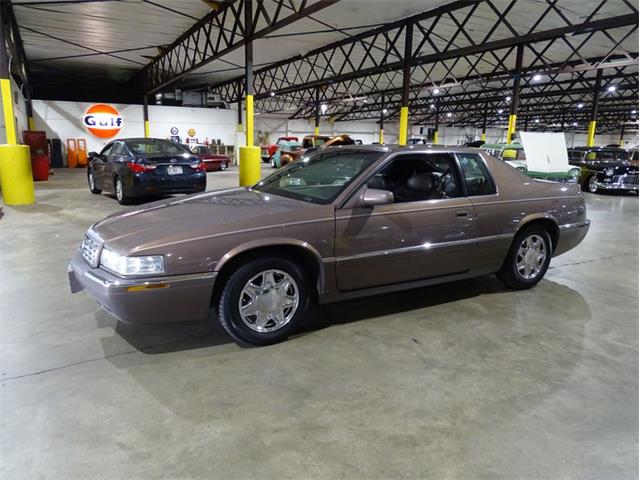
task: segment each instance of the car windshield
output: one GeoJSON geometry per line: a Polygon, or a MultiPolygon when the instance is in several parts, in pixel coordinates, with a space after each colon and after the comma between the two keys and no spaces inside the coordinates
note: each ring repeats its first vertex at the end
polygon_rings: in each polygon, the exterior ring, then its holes
{"type": "Polygon", "coordinates": [[[200,154],[207,155],[211,154],[210,148],[206,146],[199,146],[195,148],[196,153],[200,154]]]}
{"type": "Polygon", "coordinates": [[[596,150],[587,152],[585,159],[588,162],[615,162],[624,161],[626,156],[626,152],[621,150],[596,150]]]}
{"type": "Polygon", "coordinates": [[[268,177],[253,187],[254,190],[310,202],[322,204],[330,203],[352,182],[366,169],[381,156],[381,152],[349,150],[323,153],[291,164],[277,173],[268,177]]]}
{"type": "Polygon", "coordinates": [[[153,139],[150,138],[146,139],[133,139],[125,140],[125,142],[132,152],[137,155],[173,155],[177,154],[192,153],[186,148],[179,144],[167,140],[159,139],[153,139]]]}

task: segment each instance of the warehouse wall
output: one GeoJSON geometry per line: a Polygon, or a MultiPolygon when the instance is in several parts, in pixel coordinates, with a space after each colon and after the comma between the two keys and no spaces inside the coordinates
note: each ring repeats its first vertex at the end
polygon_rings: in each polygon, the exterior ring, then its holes
{"type": "MultiPolygon", "coordinates": [[[[169,138],[172,126],[178,128],[180,138],[187,137],[187,131],[191,128],[195,129],[197,138],[202,141],[206,139],[219,139],[226,144],[235,144],[236,110],[230,110],[161,106],[149,105],[150,133],[152,137],[169,138]]],[[[89,134],[82,126],[82,116],[91,103],[33,100],[36,128],[45,130],[49,138],[60,138],[65,144],[67,138],[86,138],[88,151],[99,151],[109,140],[100,139],[89,134]]],[[[139,137],[144,136],[143,107],[139,105],[112,104],[124,118],[124,125],[118,137],[139,137]]]]}
{"type": "MultiPolygon", "coordinates": [[[[466,142],[480,139],[481,135],[481,128],[447,127],[440,127],[439,132],[439,143],[447,145],[460,145],[466,142]]],[[[568,147],[586,145],[587,138],[586,133],[567,131],[565,135],[566,142],[568,147]]],[[[487,143],[497,143],[506,141],[506,128],[502,129],[498,128],[487,128],[486,135],[486,139],[487,143]]],[[[595,145],[619,144],[620,137],[619,133],[611,134],[597,134],[595,140],[595,145]]],[[[626,147],[634,147],[638,145],[638,134],[635,132],[625,134],[624,138],[626,147]]],[[[411,131],[413,136],[420,136],[420,127],[414,126],[411,131]]],[[[428,127],[424,127],[425,133],[428,127]]]]}
{"type": "MultiPolygon", "coordinates": [[[[259,135],[263,142],[275,142],[279,136],[297,136],[301,138],[314,133],[314,120],[302,119],[290,120],[278,116],[258,115],[255,120],[255,126],[256,134],[259,135]]],[[[320,126],[320,134],[326,135],[347,134],[368,144],[379,141],[379,128],[377,122],[366,122],[362,121],[352,122],[331,122],[321,119],[320,126]]],[[[385,141],[388,143],[397,142],[397,135],[393,134],[393,128],[391,128],[388,137],[385,129],[385,141]]]]}

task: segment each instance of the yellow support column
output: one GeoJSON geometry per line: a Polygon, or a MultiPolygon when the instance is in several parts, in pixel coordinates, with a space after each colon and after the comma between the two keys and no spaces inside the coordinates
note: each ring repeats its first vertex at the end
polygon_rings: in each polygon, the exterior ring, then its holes
{"type": "Polygon", "coordinates": [[[384,144],[384,129],[380,129],[379,132],[379,142],[380,144],[384,144]]]}
{"type": "Polygon", "coordinates": [[[148,120],[145,120],[144,125],[144,132],[145,138],[150,138],[150,125],[148,120]]]}
{"type": "Polygon", "coordinates": [[[17,139],[15,125],[15,120],[10,80],[7,78],[2,78],[0,81],[0,91],[1,91],[5,125],[7,144],[10,145],[17,145],[17,139]]]}
{"type": "Polygon", "coordinates": [[[481,134],[481,139],[482,141],[486,141],[486,134],[487,133],[483,132],[481,134]]]}
{"type": "Polygon", "coordinates": [[[399,136],[399,140],[398,141],[399,145],[407,145],[408,125],[408,106],[402,106],[400,112],[399,136]]]}
{"type": "Polygon", "coordinates": [[[434,131],[433,140],[433,144],[437,144],[438,142],[438,131],[436,130],[434,131]]]}
{"type": "Polygon", "coordinates": [[[508,144],[512,143],[512,139],[515,133],[516,129],[516,120],[517,116],[515,114],[511,114],[509,117],[509,121],[507,135],[507,144],[508,144]]]}
{"type": "Polygon", "coordinates": [[[590,147],[594,146],[595,140],[596,124],[596,120],[593,120],[589,122],[588,129],[587,141],[586,146],[590,147]]]}
{"type": "Polygon", "coordinates": [[[30,116],[29,118],[28,116],[28,130],[33,131],[34,131],[36,127],[35,128],[35,123],[34,118],[30,116]]]}
{"type": "Polygon", "coordinates": [[[319,126],[315,126],[314,129],[314,135],[318,136],[320,133],[320,131],[319,126]]]}
{"type": "Polygon", "coordinates": [[[239,179],[240,186],[250,186],[256,184],[260,179],[260,169],[261,165],[260,148],[253,145],[254,114],[253,107],[253,95],[246,95],[246,146],[240,148],[239,179]]]}

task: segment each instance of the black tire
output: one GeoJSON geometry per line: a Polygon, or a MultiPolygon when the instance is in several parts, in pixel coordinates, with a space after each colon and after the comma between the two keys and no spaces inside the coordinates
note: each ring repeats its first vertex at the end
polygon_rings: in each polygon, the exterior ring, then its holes
{"type": "Polygon", "coordinates": [[[119,204],[124,205],[129,205],[130,199],[127,195],[125,191],[123,183],[117,175],[114,179],[114,194],[119,204]],[[118,185],[120,187],[119,191],[118,185]]]}
{"type": "Polygon", "coordinates": [[[98,188],[96,188],[94,179],[92,169],[89,168],[87,174],[87,179],[89,188],[91,193],[95,194],[99,194],[103,191],[102,190],[98,188]]]}
{"type": "MultiPolygon", "coordinates": [[[[302,323],[309,300],[309,283],[304,272],[295,262],[279,257],[249,259],[245,264],[237,268],[227,281],[220,297],[218,305],[218,320],[226,332],[241,346],[245,347],[270,345],[286,340],[302,323]],[[246,323],[240,313],[240,302],[250,298],[242,292],[251,280],[270,270],[284,272],[294,281],[298,294],[298,302],[294,310],[282,309],[283,318],[292,315],[288,321],[278,328],[270,313],[260,313],[268,318],[266,326],[274,330],[266,332],[260,332],[254,329],[259,328],[257,314],[254,322],[249,318],[246,323]],[[248,323],[254,323],[254,328],[250,327],[248,323]]],[[[272,288],[264,293],[277,289],[272,288]]]]}
{"type": "Polygon", "coordinates": [[[585,192],[589,191],[589,185],[590,181],[593,176],[593,174],[589,175],[587,175],[587,176],[584,180],[581,185],[582,191],[586,191],[585,192]]]}
{"type": "Polygon", "coordinates": [[[220,167],[220,171],[222,171],[226,170],[227,167],[227,163],[225,162],[221,162],[220,167]]]}
{"type": "Polygon", "coordinates": [[[515,289],[527,289],[536,285],[544,276],[549,266],[552,254],[552,243],[549,233],[544,227],[535,225],[530,227],[526,227],[517,233],[513,241],[507,256],[501,268],[496,275],[499,280],[506,285],[515,289]],[[532,271],[530,277],[519,271],[518,264],[519,259],[525,260],[519,253],[520,248],[524,246],[525,242],[529,239],[533,240],[536,237],[544,243],[545,252],[545,256],[542,262],[539,266],[539,270],[534,276],[532,271]]]}

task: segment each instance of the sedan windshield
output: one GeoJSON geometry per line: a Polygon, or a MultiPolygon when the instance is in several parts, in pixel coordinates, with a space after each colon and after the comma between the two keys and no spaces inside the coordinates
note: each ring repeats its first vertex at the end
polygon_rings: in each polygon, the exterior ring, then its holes
{"type": "Polygon", "coordinates": [[[191,153],[186,147],[170,141],[161,139],[143,138],[138,139],[131,139],[125,140],[125,142],[131,151],[136,155],[173,155],[191,153]]]}
{"type": "Polygon", "coordinates": [[[348,151],[335,151],[324,153],[292,163],[277,173],[268,177],[253,187],[254,190],[310,202],[323,204],[330,203],[352,182],[366,169],[381,156],[382,152],[368,151],[346,150],[348,151]]]}

